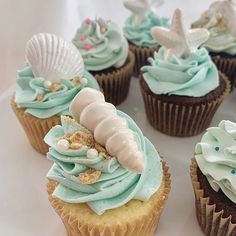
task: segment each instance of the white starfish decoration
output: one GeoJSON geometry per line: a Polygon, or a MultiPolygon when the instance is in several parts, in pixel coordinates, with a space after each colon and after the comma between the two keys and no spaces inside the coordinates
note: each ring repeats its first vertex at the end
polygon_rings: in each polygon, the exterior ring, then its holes
{"type": "Polygon", "coordinates": [[[147,12],[148,11],[152,9],[154,10],[164,2],[164,0],[124,0],[124,6],[131,11],[134,15],[134,24],[141,24],[144,19],[147,12]]]}
{"type": "Polygon", "coordinates": [[[152,36],[156,41],[167,49],[165,55],[165,59],[168,60],[174,55],[181,57],[186,57],[197,50],[198,47],[208,39],[209,35],[208,30],[204,29],[200,29],[186,30],[185,25],[184,27],[182,13],[180,9],[176,9],[173,16],[170,29],[165,28],[156,26],[151,29],[152,36]]]}

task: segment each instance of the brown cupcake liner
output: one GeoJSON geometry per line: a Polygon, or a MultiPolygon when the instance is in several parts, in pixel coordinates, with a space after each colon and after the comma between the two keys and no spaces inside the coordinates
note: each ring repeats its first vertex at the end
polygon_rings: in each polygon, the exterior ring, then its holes
{"type": "Polygon", "coordinates": [[[229,94],[230,88],[230,83],[226,77],[223,74],[222,77],[226,83],[226,88],[223,94],[213,101],[205,103],[205,102],[200,103],[192,105],[188,104],[189,105],[176,104],[173,102],[165,102],[152,95],[147,92],[141,87],[142,94],[145,106],[146,115],[149,122],[154,128],[161,132],[171,136],[183,137],[194,136],[202,132],[209,127],[211,121],[216,111],[222,102],[225,96],[229,94]]]}
{"type": "Polygon", "coordinates": [[[195,196],[195,200],[196,212],[197,219],[202,230],[207,236],[231,236],[233,230],[236,230],[236,224],[231,223],[231,217],[224,218],[223,215],[224,211],[222,210],[218,212],[216,210],[216,205],[214,204],[209,204],[210,202],[210,198],[208,197],[204,197],[204,190],[200,188],[200,183],[197,176],[197,163],[194,157],[191,162],[190,170],[190,174],[194,191],[195,196]]]}
{"type": "Polygon", "coordinates": [[[11,106],[18,119],[22,126],[25,132],[30,143],[34,149],[40,153],[45,155],[48,151],[49,146],[44,142],[44,137],[53,126],[58,125],[62,122],[60,122],[60,117],[58,116],[54,116],[50,118],[44,119],[42,119],[38,118],[26,113],[24,108],[18,108],[16,102],[15,104],[14,97],[13,97],[11,101],[11,106]]]}
{"type": "Polygon", "coordinates": [[[212,59],[213,61],[216,65],[219,71],[220,71],[226,75],[230,81],[231,83],[231,91],[236,85],[236,58],[227,58],[219,56],[212,56],[212,59]]]}
{"type": "Polygon", "coordinates": [[[118,105],[123,102],[126,98],[128,94],[133,70],[134,62],[134,57],[133,53],[129,50],[127,61],[125,65],[120,68],[112,70],[111,72],[103,73],[105,72],[99,73],[99,72],[95,74],[95,77],[101,88],[104,93],[105,98],[106,102],[109,102],[115,105],[118,105]]]}
{"type": "Polygon", "coordinates": [[[150,236],[154,234],[158,224],[160,216],[164,206],[165,201],[167,200],[170,189],[170,175],[168,172],[168,168],[163,161],[163,170],[164,176],[162,184],[160,188],[151,198],[147,203],[141,203],[149,205],[153,203],[152,207],[148,206],[148,212],[143,212],[140,208],[144,209],[143,205],[139,208],[134,208],[141,212],[139,215],[135,215],[131,209],[130,211],[128,207],[132,206],[132,210],[136,205],[128,205],[140,203],[140,201],[132,200],[124,206],[106,211],[102,216],[98,216],[85,204],[72,204],[66,203],[56,198],[52,198],[52,194],[57,184],[55,181],[49,180],[47,187],[50,202],[53,207],[62,220],[63,223],[69,236],[109,236],[113,235],[118,236],[150,236]],[[133,213],[131,217],[128,216],[133,213]]]}
{"type": "Polygon", "coordinates": [[[157,52],[160,48],[160,46],[154,47],[143,47],[132,44],[129,43],[129,49],[134,53],[135,57],[135,62],[133,71],[133,75],[138,78],[140,74],[140,71],[141,67],[148,64],[148,58],[153,56],[153,55],[155,51],[157,52]]]}

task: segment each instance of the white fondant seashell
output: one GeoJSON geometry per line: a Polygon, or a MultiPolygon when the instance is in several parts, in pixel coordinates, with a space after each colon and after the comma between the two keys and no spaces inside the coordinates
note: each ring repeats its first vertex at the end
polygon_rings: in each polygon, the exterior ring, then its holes
{"type": "Polygon", "coordinates": [[[83,109],[90,104],[97,101],[105,101],[105,99],[104,95],[100,92],[94,89],[87,87],[83,89],[74,97],[74,98],[70,105],[70,112],[74,118],[78,121],[80,120],[80,115],[83,109]]]}
{"type": "Polygon", "coordinates": [[[132,166],[132,170],[133,169],[137,172],[142,172],[143,168],[144,159],[143,155],[141,151],[136,151],[136,149],[128,147],[127,147],[123,149],[121,149],[123,150],[119,153],[117,158],[119,162],[122,166],[128,166],[126,167],[132,166]]]}
{"type": "Polygon", "coordinates": [[[35,35],[27,42],[26,49],[26,59],[28,63],[32,66],[32,70],[35,77],[42,77],[49,81],[57,83],[62,79],[67,79],[69,80],[77,76],[82,77],[84,73],[84,63],[81,55],[75,46],[71,43],[55,35],[46,33],[42,33],[35,35]]]}
{"type": "Polygon", "coordinates": [[[201,15],[200,19],[192,24],[192,27],[195,28],[199,27],[209,29],[216,26],[219,23],[223,24],[230,31],[232,35],[236,37],[236,21],[235,4],[235,0],[225,0],[221,1],[217,1],[213,2],[205,12],[201,15]]]}
{"type": "MultiPolygon", "coordinates": [[[[133,132],[129,129],[122,129],[124,130],[119,130],[111,136],[109,137],[108,138],[105,145],[106,149],[110,154],[115,156],[117,153],[121,152],[124,147],[131,146],[133,143],[134,145],[134,137],[133,132]],[[114,145],[115,144],[117,145],[114,145]]],[[[135,141],[136,147],[137,145],[135,141]]]]}
{"type": "Polygon", "coordinates": [[[94,131],[94,137],[101,145],[105,146],[106,142],[106,140],[119,130],[123,129],[128,128],[128,126],[126,120],[120,117],[116,116],[109,116],[100,122],[96,127],[94,131]],[[102,131],[107,130],[107,132],[104,132],[102,131]],[[116,123],[116,126],[114,126],[114,123],[116,123]]]}
{"type": "Polygon", "coordinates": [[[110,155],[116,157],[119,162],[123,167],[135,172],[142,172],[144,168],[144,157],[142,152],[141,152],[139,144],[136,139],[132,130],[128,126],[127,121],[117,115],[116,108],[112,104],[104,102],[102,93],[91,89],[84,88],[79,92],[70,105],[70,109],[71,113],[75,119],[88,129],[94,133],[94,138],[96,142],[104,146],[110,155]]]}
{"type": "Polygon", "coordinates": [[[116,110],[115,106],[109,103],[98,101],[93,103],[92,103],[85,107],[82,111],[80,117],[80,123],[93,132],[98,124],[107,117],[116,115],[116,110]]]}

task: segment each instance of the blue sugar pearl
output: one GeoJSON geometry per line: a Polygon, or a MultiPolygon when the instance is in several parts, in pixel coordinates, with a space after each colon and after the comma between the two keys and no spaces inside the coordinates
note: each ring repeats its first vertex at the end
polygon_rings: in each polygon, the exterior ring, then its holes
{"type": "Polygon", "coordinates": [[[219,151],[220,148],[219,147],[215,147],[215,151],[219,151]]]}
{"type": "Polygon", "coordinates": [[[231,172],[232,174],[236,174],[236,170],[234,168],[231,172]]]}

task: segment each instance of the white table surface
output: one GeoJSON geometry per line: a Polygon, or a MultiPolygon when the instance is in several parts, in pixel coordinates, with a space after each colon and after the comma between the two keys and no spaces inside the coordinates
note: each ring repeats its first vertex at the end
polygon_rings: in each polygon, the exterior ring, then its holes
{"type": "MultiPolygon", "coordinates": [[[[66,234],[64,227],[59,218],[51,207],[47,199],[46,186],[47,181],[45,177],[52,163],[36,152],[29,144],[23,131],[9,105],[10,98],[15,88],[14,84],[0,96],[0,178],[1,182],[0,199],[0,236],[11,236],[15,235],[20,236],[65,236],[66,234]]],[[[192,158],[195,144],[200,140],[201,135],[190,138],[175,138],[167,136],[156,131],[148,124],[145,115],[143,103],[139,88],[138,81],[133,77],[128,98],[122,105],[121,104],[118,108],[130,115],[137,123],[143,131],[144,134],[151,140],[168,163],[170,168],[172,183],[171,191],[163,212],[158,229],[155,235],[168,236],[202,236],[202,235],[195,216],[194,199],[189,173],[190,158],[192,158]]],[[[72,1],[53,1],[49,4],[55,4],[55,12],[60,6],[60,14],[63,15],[62,7],[67,4],[65,20],[64,24],[60,25],[55,24],[53,29],[58,32],[58,27],[62,27],[64,30],[61,35],[69,39],[74,33],[76,28],[80,21],[88,15],[91,17],[98,15],[113,19],[121,25],[126,17],[129,13],[122,7],[122,1],[114,0],[106,1],[106,8],[104,5],[105,0],[95,0],[91,1],[85,0],[79,2],[72,1]],[[78,7],[80,16],[76,16],[78,7]],[[88,4],[94,3],[93,7],[88,4]],[[73,13],[68,15],[68,11],[73,13]]],[[[179,5],[183,9],[188,22],[195,20],[202,10],[208,6],[210,1],[200,0],[197,2],[194,0],[172,0],[166,0],[166,4],[160,8],[160,15],[170,16],[175,8],[179,5]]],[[[236,89],[223,103],[212,120],[212,125],[216,125],[223,119],[235,120],[236,112],[236,89]]],[[[34,8],[35,13],[39,10],[39,16],[45,7],[34,8]]],[[[46,4],[51,1],[42,1],[41,5],[46,4]]],[[[49,21],[50,14],[45,13],[49,21]]],[[[17,63],[16,61],[12,69],[12,71],[17,63]]],[[[29,4],[34,5],[33,0],[31,4],[28,0],[29,4]]]]}

